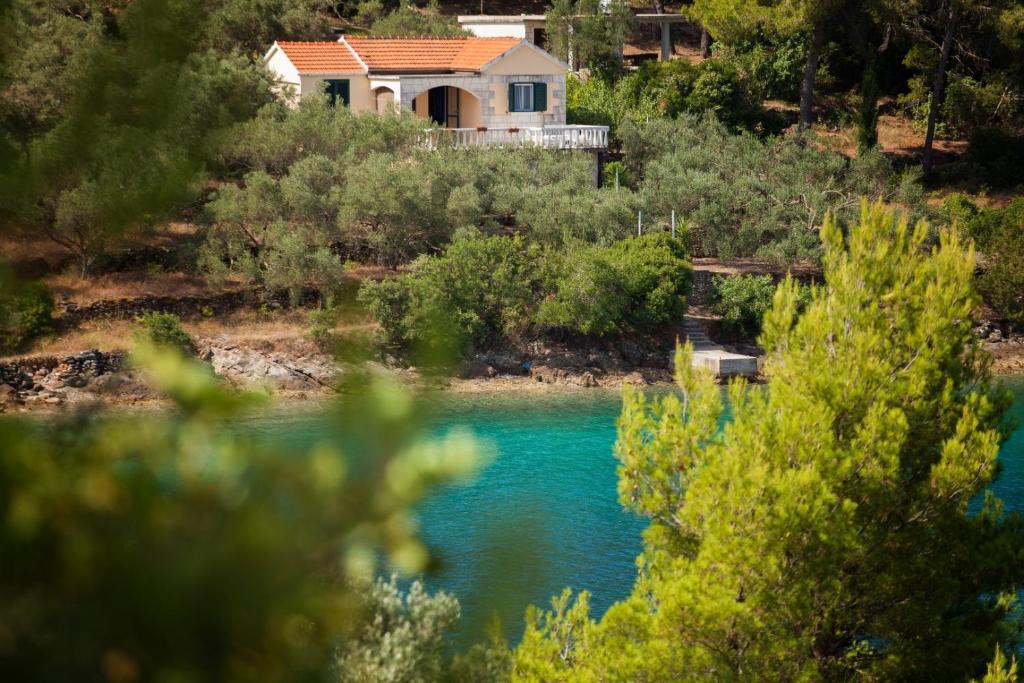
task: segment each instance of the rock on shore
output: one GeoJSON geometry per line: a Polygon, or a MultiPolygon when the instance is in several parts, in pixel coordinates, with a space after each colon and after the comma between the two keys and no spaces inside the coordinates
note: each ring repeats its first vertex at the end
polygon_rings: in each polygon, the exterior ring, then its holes
{"type": "Polygon", "coordinates": [[[277,351],[272,347],[261,349],[237,345],[224,337],[210,339],[201,348],[200,357],[210,363],[215,373],[239,386],[263,385],[273,389],[292,391],[314,391],[323,389],[330,390],[334,385],[339,371],[338,366],[331,357],[308,348],[297,353],[277,351]]]}
{"type": "MultiPolygon", "coordinates": [[[[0,365],[0,410],[55,407],[67,404],[98,402],[121,404],[135,404],[159,400],[164,398],[148,384],[144,375],[129,366],[125,352],[103,352],[95,349],[64,357],[30,357],[0,365]]],[[[236,344],[224,338],[200,340],[200,357],[208,362],[216,374],[234,386],[245,388],[265,388],[276,392],[331,393],[339,372],[339,366],[330,356],[316,351],[312,344],[302,343],[298,349],[279,350],[270,345],[263,348],[236,344]]]]}

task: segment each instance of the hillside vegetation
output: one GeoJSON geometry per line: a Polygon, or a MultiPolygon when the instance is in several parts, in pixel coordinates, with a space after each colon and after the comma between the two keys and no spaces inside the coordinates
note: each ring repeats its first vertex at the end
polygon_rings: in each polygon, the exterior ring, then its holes
{"type": "MultiPolygon", "coordinates": [[[[630,18],[644,3],[554,0],[548,8],[550,49],[582,67],[567,84],[570,122],[608,125],[613,133],[601,188],[594,188],[591,155],[536,149],[426,149],[421,118],[357,114],[312,95],[293,108],[276,101],[259,57],[275,39],[332,39],[332,27],[381,35],[449,35],[460,31],[452,16],[479,3],[294,0],[0,0],[0,355],[74,353],[75,368],[124,363],[95,384],[100,397],[144,381],[159,389],[166,411],[103,414],[88,406],[41,422],[0,416],[0,681],[268,681],[805,681],[1018,680],[1024,523],[992,494],[1009,396],[992,378],[975,326],[986,313],[1000,332],[1024,324],[1024,107],[1024,7],[1019,0],[820,0],[651,2],[651,11],[684,11],[707,38],[707,57],[630,65],[619,44],[650,39],[630,18]],[[450,369],[486,350],[554,345],[644,359],[648,341],[667,376],[669,345],[693,300],[694,260],[708,258],[824,274],[812,287],[756,273],[716,282],[709,302],[727,332],[763,345],[765,386],[732,383],[727,395],[678,347],[674,390],[651,397],[626,389],[616,445],[620,503],[648,520],[632,591],[602,615],[591,614],[589,594],[566,589],[547,609],[531,608],[514,647],[495,632],[463,634],[477,645],[455,653],[449,638],[459,627],[459,601],[413,579],[440,566],[418,533],[415,509],[436,487],[464,482],[487,461],[487,448],[457,429],[425,438],[433,393],[418,397],[397,374],[450,369]],[[254,364],[261,373],[344,395],[325,417],[341,437],[271,447],[246,433],[266,395],[225,387],[226,367],[254,364]],[[282,346],[297,347],[295,368],[274,357],[282,346]],[[908,131],[913,144],[888,145],[894,130],[908,131]]],[[[0,408],[30,392],[37,402],[63,400],[41,384],[77,392],[87,373],[38,356],[35,365],[0,363],[0,408]]],[[[480,600],[501,604],[512,581],[476,591],[480,600]]],[[[536,542],[515,517],[511,552],[536,542]]],[[[533,11],[534,4],[501,2],[484,9],[533,11]]]]}

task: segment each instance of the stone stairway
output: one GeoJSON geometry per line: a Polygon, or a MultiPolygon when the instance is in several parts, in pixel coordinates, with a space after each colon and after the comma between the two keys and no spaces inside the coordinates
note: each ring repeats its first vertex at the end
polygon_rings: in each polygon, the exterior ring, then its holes
{"type": "Polygon", "coordinates": [[[691,343],[695,350],[700,349],[709,349],[720,348],[707,336],[706,329],[701,321],[690,316],[685,316],[683,328],[687,338],[691,343]]]}

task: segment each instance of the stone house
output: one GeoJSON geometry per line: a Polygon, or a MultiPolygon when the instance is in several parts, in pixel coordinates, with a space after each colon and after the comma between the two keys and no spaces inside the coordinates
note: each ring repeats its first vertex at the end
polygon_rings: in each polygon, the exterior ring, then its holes
{"type": "Polygon", "coordinates": [[[302,42],[276,41],[263,58],[280,94],[293,100],[325,91],[333,101],[348,106],[352,111],[385,113],[400,107],[453,132],[456,144],[503,144],[521,142],[551,147],[602,149],[607,146],[607,127],[597,126],[566,126],[566,65],[528,40],[514,37],[384,38],[344,35],[337,41],[302,42]]]}

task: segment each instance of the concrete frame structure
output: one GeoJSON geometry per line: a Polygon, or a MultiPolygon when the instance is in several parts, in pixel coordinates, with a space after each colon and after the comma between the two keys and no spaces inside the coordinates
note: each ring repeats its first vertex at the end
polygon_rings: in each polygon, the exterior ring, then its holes
{"type": "MultiPolygon", "coordinates": [[[[496,37],[502,36],[523,38],[535,43],[540,42],[535,39],[537,29],[543,30],[546,22],[545,15],[461,15],[457,18],[461,26],[477,36],[496,37]]],[[[661,27],[661,58],[663,62],[671,58],[673,47],[671,25],[685,23],[686,19],[681,14],[634,14],[634,21],[639,24],[653,24],[661,27]]]]}
{"type": "Polygon", "coordinates": [[[546,32],[546,15],[526,15],[459,15],[457,19],[460,25],[474,35],[482,37],[500,37],[504,36],[522,38],[536,45],[543,47],[544,39],[546,32]]]}

